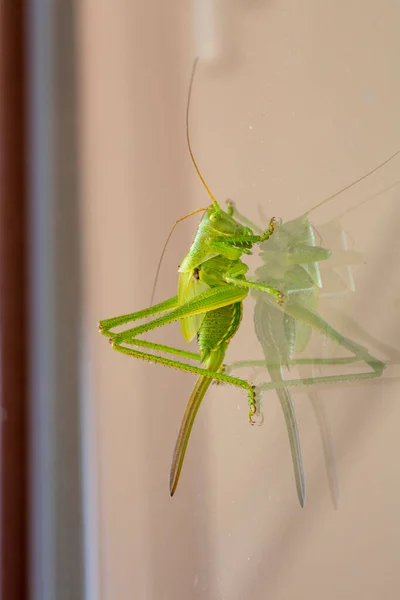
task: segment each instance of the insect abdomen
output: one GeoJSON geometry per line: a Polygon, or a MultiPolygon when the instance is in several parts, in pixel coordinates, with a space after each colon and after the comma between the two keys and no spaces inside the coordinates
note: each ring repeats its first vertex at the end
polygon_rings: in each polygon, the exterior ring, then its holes
{"type": "Polygon", "coordinates": [[[203,361],[206,360],[212,351],[221,344],[229,341],[237,331],[242,317],[242,302],[238,302],[206,313],[198,334],[198,344],[201,351],[203,361]]]}

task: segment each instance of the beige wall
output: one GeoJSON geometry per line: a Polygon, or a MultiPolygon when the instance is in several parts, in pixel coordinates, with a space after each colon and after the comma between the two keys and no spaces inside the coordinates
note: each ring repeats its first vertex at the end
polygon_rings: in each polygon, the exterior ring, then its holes
{"type": "MultiPolygon", "coordinates": [[[[157,599],[353,599],[397,598],[400,581],[400,478],[398,469],[400,408],[396,366],[390,366],[383,382],[325,388],[318,391],[331,434],[339,492],[338,511],[333,508],[318,427],[307,394],[293,391],[299,423],[307,478],[307,503],[303,510],[298,507],[284,422],[274,392],[264,397],[265,426],[255,429],[247,424],[246,396],[239,390],[212,386],[197,417],[177,495],[172,500],[168,493],[168,469],[178,427],[193,381],[193,377],[119,356],[96,333],[96,321],[147,306],[160,251],[173,220],[209,202],[189,160],[185,142],[184,111],[190,70],[195,53],[190,5],[185,1],[87,0],[80,4],[79,25],[83,199],[85,242],[85,318],[90,384],[88,432],[95,489],[90,512],[99,535],[90,548],[91,559],[99,565],[100,598],[104,600],[157,599]]],[[[218,199],[235,198],[241,210],[257,221],[259,205],[267,216],[294,217],[370,170],[400,147],[399,6],[396,0],[331,2],[286,0],[221,2],[216,37],[221,51],[212,63],[199,63],[191,114],[193,149],[210,186],[218,199]]],[[[365,262],[353,269],[357,291],[346,298],[346,313],[371,336],[356,338],[382,358],[395,358],[389,349],[399,343],[398,219],[400,186],[343,216],[342,223],[365,262]]],[[[314,215],[316,225],[334,217],[397,180],[400,158],[314,215]]],[[[157,300],[176,294],[177,267],[190,242],[198,220],[196,216],[180,225],[168,249],[158,287],[157,300]]],[[[257,357],[249,300],[243,326],[229,349],[228,360],[257,357]]],[[[156,340],[182,345],[178,325],[156,333],[156,340]]],[[[358,332],[328,310],[323,314],[354,337],[358,332]]]]}

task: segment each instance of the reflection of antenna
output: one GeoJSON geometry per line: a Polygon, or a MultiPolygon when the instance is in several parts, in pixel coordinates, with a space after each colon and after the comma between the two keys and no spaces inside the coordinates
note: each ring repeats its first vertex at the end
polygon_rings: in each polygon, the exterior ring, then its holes
{"type": "Polygon", "coordinates": [[[349,184],[322,201],[305,213],[305,215],[308,215],[315,210],[347,190],[351,189],[354,186],[364,180],[387,164],[398,155],[400,154],[400,150],[398,150],[383,162],[377,166],[361,177],[349,184]]]}
{"type": "Polygon", "coordinates": [[[379,191],[365,199],[360,201],[359,203],[352,207],[348,208],[341,213],[337,218],[341,218],[345,215],[360,207],[362,205],[385,193],[394,188],[400,184],[400,180],[397,180],[397,181],[383,189],[379,191]]]}
{"type": "MultiPolygon", "coordinates": [[[[340,220],[344,216],[357,209],[361,206],[382,195],[387,192],[396,187],[400,184],[400,180],[399,180],[368,197],[362,200],[355,205],[346,209],[339,215],[333,218],[330,222],[335,222],[340,220]]],[[[311,224],[311,225],[314,230],[318,235],[320,239],[320,244],[324,243],[320,234],[315,226],[311,224]]],[[[315,208],[311,208],[306,214],[309,214],[315,208]]]]}

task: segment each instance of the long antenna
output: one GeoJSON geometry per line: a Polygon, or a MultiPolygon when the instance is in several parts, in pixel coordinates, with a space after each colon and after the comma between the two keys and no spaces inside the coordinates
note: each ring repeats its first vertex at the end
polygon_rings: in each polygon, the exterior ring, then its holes
{"type": "Polygon", "coordinates": [[[196,57],[192,69],[191,77],[189,86],[187,102],[186,109],[186,135],[188,147],[191,159],[198,175],[213,203],[216,203],[216,200],[205,180],[196,162],[191,146],[189,131],[189,117],[191,100],[193,84],[197,66],[199,59],[200,58],[196,57]]]}
{"type": "Polygon", "coordinates": [[[342,188],[316,205],[304,214],[308,215],[315,210],[347,190],[351,189],[354,186],[367,178],[371,175],[376,172],[392,160],[398,155],[400,154],[400,149],[393,154],[383,162],[350,184],[342,188]]]}

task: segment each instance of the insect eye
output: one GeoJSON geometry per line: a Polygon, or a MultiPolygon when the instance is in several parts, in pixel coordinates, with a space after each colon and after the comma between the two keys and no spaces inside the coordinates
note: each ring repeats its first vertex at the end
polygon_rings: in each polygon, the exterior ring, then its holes
{"type": "Polygon", "coordinates": [[[210,221],[214,222],[215,220],[216,222],[217,217],[216,213],[212,213],[210,216],[210,221]]]}

